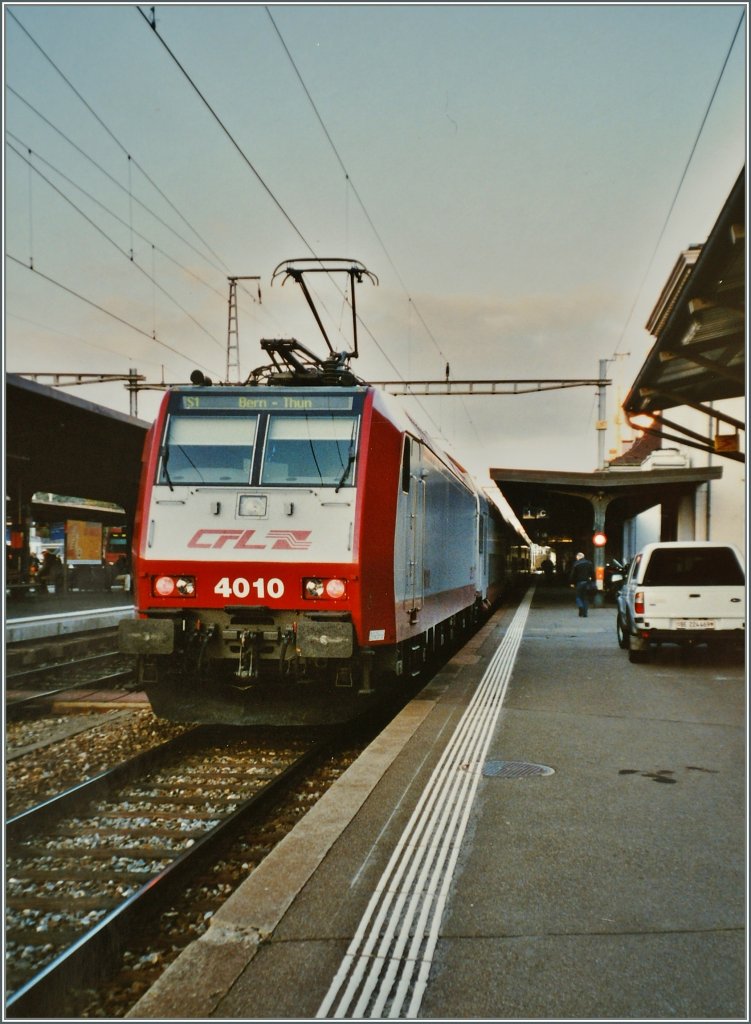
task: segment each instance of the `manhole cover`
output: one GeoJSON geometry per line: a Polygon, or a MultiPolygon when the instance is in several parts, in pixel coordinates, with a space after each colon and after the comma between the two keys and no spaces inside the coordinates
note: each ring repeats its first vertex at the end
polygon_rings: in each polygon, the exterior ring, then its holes
{"type": "Polygon", "coordinates": [[[533,776],[546,776],[554,774],[554,769],[546,765],[518,761],[490,760],[485,762],[482,772],[483,776],[505,778],[519,778],[533,776]]]}

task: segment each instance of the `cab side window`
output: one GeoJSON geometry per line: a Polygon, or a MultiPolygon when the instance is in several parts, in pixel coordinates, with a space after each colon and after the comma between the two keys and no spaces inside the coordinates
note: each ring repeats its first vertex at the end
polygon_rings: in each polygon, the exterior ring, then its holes
{"type": "Polygon", "coordinates": [[[405,435],[404,440],[401,474],[401,490],[405,493],[409,493],[410,475],[410,467],[411,449],[410,438],[405,435]]]}

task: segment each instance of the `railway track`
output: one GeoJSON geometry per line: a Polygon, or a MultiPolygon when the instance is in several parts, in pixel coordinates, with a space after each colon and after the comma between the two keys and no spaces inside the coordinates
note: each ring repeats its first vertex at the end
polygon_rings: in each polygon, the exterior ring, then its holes
{"type": "Polygon", "coordinates": [[[37,690],[21,696],[11,696],[6,701],[6,721],[16,721],[33,714],[43,713],[67,697],[70,702],[78,704],[100,698],[104,692],[115,690],[122,693],[123,698],[138,689],[132,669],[122,669],[93,678],[85,684],[74,682],[44,690],[37,690]]]}
{"type": "Polygon", "coordinates": [[[220,839],[279,797],[280,792],[335,741],[332,733],[315,741],[290,735],[259,751],[250,732],[202,726],[91,779],[9,820],[6,826],[6,971],[7,1011],[16,1017],[52,1017],[70,989],[94,985],[133,936],[151,925],[155,914],[210,858],[220,839]]]}
{"type": "Polygon", "coordinates": [[[98,655],[113,655],[117,650],[117,631],[110,626],[62,635],[54,635],[15,641],[8,644],[6,650],[6,661],[9,674],[19,678],[30,673],[62,668],[98,655]]]}
{"type": "MultiPolygon", "coordinates": [[[[9,1016],[34,1018],[75,1014],[90,1005],[100,1007],[128,1005],[121,991],[142,985],[144,971],[132,971],[133,951],[176,915],[184,921],[183,905],[194,916],[202,900],[188,895],[196,886],[206,894],[200,878],[221,866],[222,850],[235,846],[242,829],[257,830],[256,817],[271,814],[271,832],[281,838],[285,825],[272,824],[285,789],[289,792],[284,804],[302,814],[320,784],[307,769],[311,762],[326,763],[325,752],[338,746],[350,753],[361,738],[366,743],[395,711],[396,706],[359,725],[357,738],[351,722],[344,740],[332,730],[314,744],[309,730],[275,730],[276,737],[295,735],[294,745],[278,740],[259,754],[256,741],[260,730],[206,726],[195,729],[20,813],[7,822],[6,849],[6,1005],[9,1016]]],[[[186,938],[183,934],[144,956],[158,962],[186,938]]],[[[230,861],[223,870],[225,897],[238,882],[236,866],[230,861]]],[[[217,896],[203,896],[202,914],[211,917],[217,896]]],[[[250,871],[257,857],[255,852],[239,858],[251,860],[250,871]]]]}
{"type": "Polygon", "coordinates": [[[103,690],[129,693],[136,689],[132,659],[117,651],[115,630],[105,629],[62,639],[55,637],[9,645],[6,662],[6,720],[14,721],[43,712],[66,697],[71,701],[83,701],[99,698],[103,690]]]}

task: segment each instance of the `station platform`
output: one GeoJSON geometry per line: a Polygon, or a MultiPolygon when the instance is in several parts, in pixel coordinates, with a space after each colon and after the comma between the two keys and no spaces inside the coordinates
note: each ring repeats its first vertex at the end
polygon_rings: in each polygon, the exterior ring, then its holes
{"type": "Polygon", "coordinates": [[[614,607],[592,608],[587,618],[578,618],[570,589],[538,585],[517,609],[500,610],[395,719],[214,915],[206,932],[183,952],[127,1015],[131,1019],[311,1019],[317,1017],[439,1019],[746,1019],[745,676],[741,659],[663,648],[651,664],[632,665],[616,644],[614,607]]]}
{"type": "Polygon", "coordinates": [[[10,643],[69,634],[114,626],[123,618],[134,616],[133,597],[129,592],[114,588],[109,591],[102,590],[59,592],[32,591],[27,593],[6,594],[5,613],[5,642],[10,643]]]}

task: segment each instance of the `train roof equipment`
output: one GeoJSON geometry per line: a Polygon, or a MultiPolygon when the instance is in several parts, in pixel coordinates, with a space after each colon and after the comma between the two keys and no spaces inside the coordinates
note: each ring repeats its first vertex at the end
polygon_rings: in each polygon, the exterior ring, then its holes
{"type": "Polygon", "coordinates": [[[263,384],[281,386],[352,386],[366,383],[353,373],[350,367],[351,360],[358,357],[357,315],[355,294],[356,286],[366,278],[377,286],[378,278],[357,260],[338,258],[307,258],[282,261],[272,273],[271,282],[281,277],[283,286],[289,278],[299,285],[328,348],[328,356],[323,359],[295,339],[261,339],[260,346],[270,357],[271,363],[257,368],[251,372],[245,383],[250,386],[263,384]],[[350,350],[337,351],[332,344],[305,279],[308,274],[325,274],[330,277],[338,273],[345,273],[349,280],[349,304],[352,311],[352,346],[350,350]]]}

